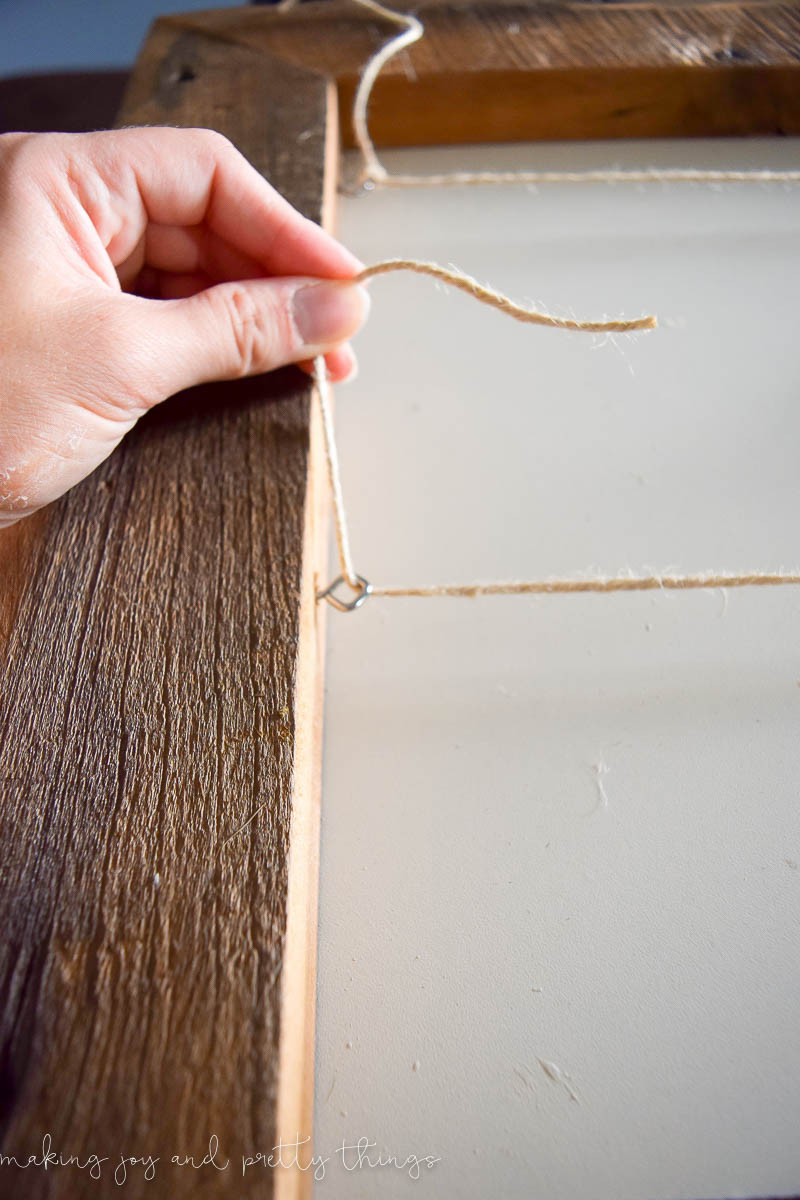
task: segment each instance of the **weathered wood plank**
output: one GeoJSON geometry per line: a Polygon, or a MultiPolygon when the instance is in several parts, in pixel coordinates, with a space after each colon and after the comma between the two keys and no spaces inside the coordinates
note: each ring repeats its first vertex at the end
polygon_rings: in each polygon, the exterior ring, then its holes
{"type": "MultiPolygon", "coordinates": [[[[444,144],[490,141],[800,133],[800,11],[796,5],[768,3],[523,3],[518,0],[421,0],[406,7],[419,15],[425,26],[425,37],[386,65],[373,90],[369,124],[376,145],[444,144]]],[[[213,28],[217,36],[267,49],[291,61],[331,75],[338,81],[343,143],[353,145],[350,118],[355,86],[364,63],[398,28],[348,0],[319,0],[288,11],[262,11],[244,7],[170,18],[181,28],[213,28]]]]}
{"type": "MultiPolygon", "coordinates": [[[[128,1193],[168,1196],[298,1194],[307,1178],[262,1170],[242,1179],[237,1155],[271,1150],[279,1129],[309,1129],[311,1095],[316,826],[315,767],[319,653],[312,556],[321,515],[314,479],[309,380],[297,368],[259,379],[192,390],[146,417],[104,466],[31,525],[6,531],[2,545],[16,569],[4,579],[3,617],[7,634],[0,739],[2,891],[0,895],[0,1021],[3,1149],[19,1156],[40,1152],[45,1133],[57,1153],[109,1156],[99,1186],[84,1169],[1,1169],[4,1195],[72,1198],[116,1192],[111,1174],[121,1155],[160,1155],[156,1184],[146,1184],[142,1166],[128,1169],[128,1193]],[[204,1155],[211,1135],[219,1137],[220,1160],[234,1156],[228,1173],[171,1166],[172,1154],[204,1155]],[[280,1061],[295,1065],[283,1090],[280,1061]]],[[[253,49],[160,25],[155,28],[132,80],[121,122],[212,126],[226,134],[291,201],[313,219],[322,219],[333,94],[324,78],[253,49]]]]}

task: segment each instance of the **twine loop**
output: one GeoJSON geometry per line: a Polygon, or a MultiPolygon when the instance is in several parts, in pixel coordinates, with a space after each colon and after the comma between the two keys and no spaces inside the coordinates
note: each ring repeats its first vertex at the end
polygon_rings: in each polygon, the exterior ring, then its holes
{"type": "MultiPolygon", "coordinates": [[[[324,357],[320,356],[313,361],[316,392],[322,423],[324,449],[333,508],[340,574],[316,594],[318,601],[325,600],[340,612],[352,612],[361,607],[370,596],[389,598],[475,597],[481,595],[608,594],[627,591],[717,589],[800,584],[800,573],[768,572],[727,573],[705,572],[693,575],[639,575],[602,576],[580,579],[552,579],[478,582],[461,584],[403,585],[374,585],[355,570],[352,557],[332,412],[330,389],[324,357]],[[339,590],[345,584],[355,593],[349,601],[342,599],[339,590]]],[[[553,317],[517,304],[504,295],[457,270],[418,260],[391,259],[366,268],[350,282],[363,282],[392,271],[405,270],[433,277],[467,293],[480,302],[520,321],[578,332],[628,332],[653,329],[657,321],[651,316],[625,320],[583,321],[553,317]]]]}

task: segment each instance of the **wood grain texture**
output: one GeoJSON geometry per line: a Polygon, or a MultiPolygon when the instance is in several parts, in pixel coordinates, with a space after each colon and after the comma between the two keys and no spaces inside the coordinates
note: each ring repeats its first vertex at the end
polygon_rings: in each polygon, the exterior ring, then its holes
{"type": "MultiPolygon", "coordinates": [[[[2,892],[0,896],[0,1068],[3,1151],[21,1158],[40,1153],[46,1133],[56,1154],[108,1156],[99,1184],[78,1168],[1,1168],[1,1194],[27,1198],[118,1194],[112,1175],[121,1155],[160,1157],[154,1182],[146,1182],[144,1166],[128,1166],[125,1194],[171,1197],[298,1195],[308,1178],[260,1168],[242,1179],[238,1155],[270,1151],[283,1119],[293,1132],[309,1113],[309,1003],[313,1012],[316,823],[320,640],[312,556],[322,518],[315,484],[309,379],[294,367],[259,379],[186,391],[146,417],[105,465],[35,522],[5,532],[0,547],[16,569],[4,577],[2,613],[7,635],[0,742],[2,892]],[[219,1137],[219,1160],[234,1159],[228,1172],[171,1165],[171,1155],[205,1155],[211,1134],[219,1137]],[[286,1057],[305,1064],[303,1085],[281,1092],[279,1064],[286,1057]],[[287,926],[293,923],[295,944],[287,952],[287,926]]],[[[140,61],[122,114],[123,123],[206,124],[225,132],[293,203],[314,219],[322,218],[327,122],[335,97],[324,78],[245,46],[233,47],[213,37],[156,26],[140,61]]]]}
{"type": "MultiPolygon", "coordinates": [[[[794,4],[749,3],[597,4],[529,4],[504,0],[419,0],[407,8],[421,16],[426,37],[386,65],[371,96],[370,125],[375,144],[388,146],[528,140],[800,133],[800,9],[794,4]]],[[[283,12],[235,8],[171,18],[177,29],[212,29],[219,37],[265,49],[337,79],[344,145],[352,145],[350,118],[353,94],[363,63],[398,29],[348,0],[324,1],[283,12]]]]}

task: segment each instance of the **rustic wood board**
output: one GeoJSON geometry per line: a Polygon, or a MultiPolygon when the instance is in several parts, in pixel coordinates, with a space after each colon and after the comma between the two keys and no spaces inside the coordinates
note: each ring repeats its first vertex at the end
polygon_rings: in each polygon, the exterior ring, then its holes
{"type": "MultiPolygon", "coordinates": [[[[108,1156],[112,1172],[121,1155],[160,1155],[155,1184],[145,1182],[142,1167],[129,1169],[127,1191],[167,1196],[297,1194],[306,1177],[263,1170],[246,1178],[170,1165],[172,1154],[205,1155],[211,1134],[219,1138],[220,1158],[271,1150],[279,1131],[311,1127],[317,834],[315,781],[319,702],[319,627],[314,595],[314,526],[321,522],[308,378],[294,367],[260,379],[192,390],[152,412],[95,475],[33,520],[5,531],[0,547],[5,567],[2,610],[6,640],[0,767],[2,783],[2,1127],[4,1152],[21,1157],[40,1152],[47,1133],[55,1153],[108,1156]],[[258,815],[238,836],[228,839],[258,809],[258,815]]],[[[225,133],[292,202],[315,220],[323,218],[335,96],[323,77],[209,35],[157,26],[142,55],[120,118],[126,124],[210,125],[225,133]]],[[[114,1190],[110,1175],[98,1185],[86,1171],[5,1168],[3,1181],[17,1197],[77,1197],[114,1190]]]]}
{"type": "MultiPolygon", "coordinates": [[[[370,107],[370,128],[377,145],[421,145],[491,141],[800,133],[800,11],[796,5],[767,3],[528,3],[505,0],[420,0],[409,8],[423,20],[426,37],[389,62],[376,82],[370,107]]],[[[343,144],[353,145],[350,117],[353,94],[363,63],[399,29],[348,0],[321,0],[263,19],[263,10],[244,7],[168,18],[177,29],[213,29],[219,37],[266,48],[297,64],[323,71],[338,81],[343,144]]]]}

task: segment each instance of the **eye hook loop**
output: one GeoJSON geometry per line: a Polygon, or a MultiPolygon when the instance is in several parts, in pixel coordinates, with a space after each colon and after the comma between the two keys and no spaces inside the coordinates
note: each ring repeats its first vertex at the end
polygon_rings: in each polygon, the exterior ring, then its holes
{"type": "Polygon", "coordinates": [[[353,598],[348,601],[344,600],[336,594],[336,589],[346,581],[343,575],[339,575],[325,588],[317,593],[316,597],[317,601],[325,600],[333,607],[341,612],[349,612],[354,611],[363,605],[372,592],[372,585],[361,575],[355,576],[360,586],[353,598]]]}

